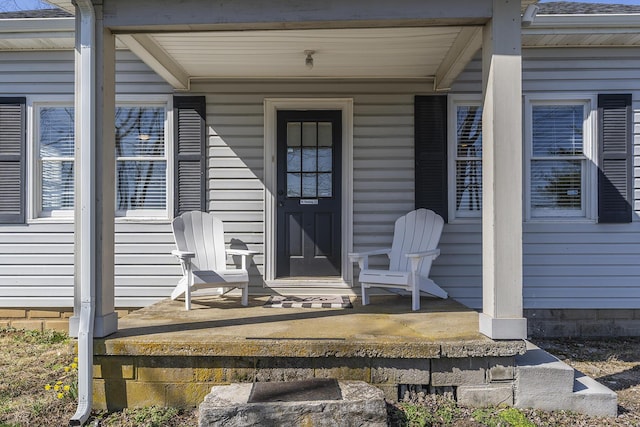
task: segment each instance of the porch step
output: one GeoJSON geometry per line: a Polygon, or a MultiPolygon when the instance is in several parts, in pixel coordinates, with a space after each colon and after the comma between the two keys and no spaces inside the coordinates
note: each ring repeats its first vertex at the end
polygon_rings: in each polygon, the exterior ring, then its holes
{"type": "MultiPolygon", "coordinates": [[[[269,426],[307,426],[311,425],[320,427],[347,426],[364,426],[381,427],[386,426],[386,408],[382,391],[362,381],[336,381],[339,389],[337,398],[330,394],[324,397],[322,391],[315,397],[309,392],[313,385],[308,381],[294,381],[285,383],[265,383],[261,385],[273,385],[273,390],[260,391],[258,394],[254,389],[256,383],[237,383],[221,386],[214,386],[199,408],[199,427],[221,426],[230,427],[269,426]],[[309,400],[298,400],[292,390],[299,386],[303,395],[309,400]],[[268,397],[262,399],[256,398],[257,394],[268,397]],[[282,397],[280,401],[278,395],[282,397]]],[[[322,383],[319,388],[327,388],[322,383]]]]}
{"type": "Polygon", "coordinates": [[[571,367],[552,355],[527,341],[527,351],[524,355],[516,356],[515,407],[524,408],[533,408],[545,410],[567,410],[594,416],[610,416],[615,417],[617,413],[617,396],[615,392],[571,367]]]}

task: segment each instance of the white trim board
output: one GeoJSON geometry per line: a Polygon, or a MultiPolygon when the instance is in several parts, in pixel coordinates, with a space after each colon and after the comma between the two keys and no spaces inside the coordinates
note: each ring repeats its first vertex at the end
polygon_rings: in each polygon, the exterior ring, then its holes
{"type": "Polygon", "coordinates": [[[265,224],[264,228],[265,242],[265,282],[267,286],[279,286],[275,278],[276,252],[276,186],[277,176],[276,153],[277,131],[276,121],[278,110],[342,110],[342,212],[341,216],[342,226],[342,279],[340,283],[333,280],[327,280],[327,286],[351,286],[353,271],[353,265],[349,262],[348,255],[353,246],[353,99],[349,98],[264,98],[264,144],[265,224]]]}

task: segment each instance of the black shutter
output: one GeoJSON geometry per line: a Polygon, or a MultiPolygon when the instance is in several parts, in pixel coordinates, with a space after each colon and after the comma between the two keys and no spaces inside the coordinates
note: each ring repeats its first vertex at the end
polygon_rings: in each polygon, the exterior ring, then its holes
{"type": "Polygon", "coordinates": [[[599,154],[598,193],[599,223],[627,223],[632,221],[633,182],[632,177],[633,166],[632,161],[632,111],[631,106],[632,96],[627,94],[598,95],[599,129],[599,154]]]}
{"type": "Polygon", "coordinates": [[[177,216],[188,211],[205,211],[205,142],[206,134],[205,115],[206,102],[204,96],[176,96],[173,103],[174,107],[174,137],[175,155],[174,178],[174,215],[177,216]]]}
{"type": "Polygon", "coordinates": [[[415,208],[425,208],[430,209],[442,216],[447,221],[448,215],[447,186],[447,96],[435,95],[437,96],[415,96],[414,105],[415,161],[415,208]]]}
{"type": "Polygon", "coordinates": [[[25,180],[26,126],[26,98],[0,98],[0,223],[25,223],[25,202],[26,184],[25,180]]]}

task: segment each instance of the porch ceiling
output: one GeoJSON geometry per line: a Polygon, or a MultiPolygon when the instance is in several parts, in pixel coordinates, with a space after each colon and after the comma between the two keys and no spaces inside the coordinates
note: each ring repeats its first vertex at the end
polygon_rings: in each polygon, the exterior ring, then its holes
{"type": "Polygon", "coordinates": [[[360,28],[292,30],[224,31],[117,35],[119,39],[176,88],[186,88],[192,79],[232,78],[432,78],[442,87],[450,83],[481,46],[481,27],[442,27],[360,28]],[[314,51],[312,69],[305,65],[305,49],[314,51]]]}

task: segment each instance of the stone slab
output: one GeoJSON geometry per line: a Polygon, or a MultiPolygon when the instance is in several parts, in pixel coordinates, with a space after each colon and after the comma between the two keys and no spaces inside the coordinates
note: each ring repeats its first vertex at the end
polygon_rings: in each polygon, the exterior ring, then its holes
{"type": "Polygon", "coordinates": [[[224,386],[214,386],[199,408],[199,427],[222,426],[228,427],[272,426],[287,425],[295,426],[312,425],[317,427],[352,426],[362,426],[381,427],[386,426],[386,408],[382,391],[363,382],[339,381],[342,400],[322,400],[291,402],[276,402],[248,403],[253,384],[232,384],[224,386]]]}
{"type": "Polygon", "coordinates": [[[457,389],[457,400],[460,405],[471,407],[481,407],[496,406],[504,404],[511,406],[513,403],[513,387],[510,382],[505,384],[491,384],[472,386],[459,386],[457,389]]]}

